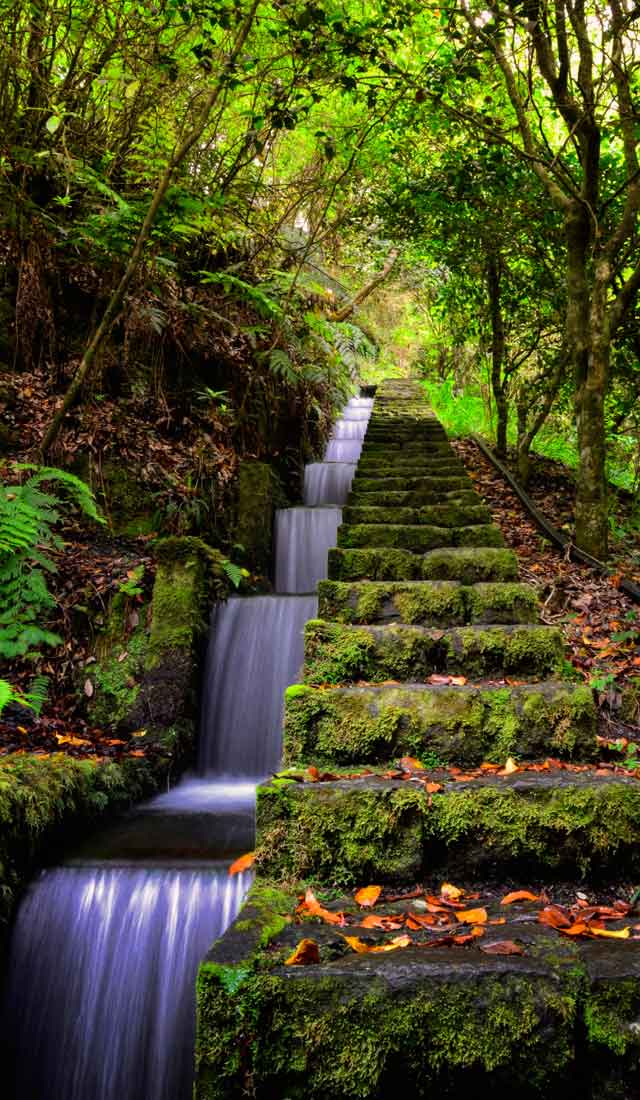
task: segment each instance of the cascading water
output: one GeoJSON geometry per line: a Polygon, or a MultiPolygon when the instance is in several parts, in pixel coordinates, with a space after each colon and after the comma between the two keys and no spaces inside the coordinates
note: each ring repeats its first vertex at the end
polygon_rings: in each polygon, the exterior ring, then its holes
{"type": "Polygon", "coordinates": [[[308,506],[327,505],[344,505],[347,501],[356,468],[356,463],[321,462],[307,465],[304,472],[304,481],[303,498],[304,504],[308,506]]]}
{"type": "Polygon", "coordinates": [[[256,781],[279,766],[283,691],[296,678],[303,659],[303,625],[317,613],[316,584],[326,573],[327,552],[335,540],[373,400],[355,397],[343,411],[339,428],[328,444],[324,462],[311,464],[305,474],[305,506],[282,510],[276,515],[276,595],[230,599],[214,611],[203,698],[200,764],[202,778],[189,780],[146,804],[98,837],[70,864],[43,872],[32,884],[19,909],[12,942],[3,1025],[15,1064],[14,1100],[187,1100],[191,1093],[195,1017],[194,990],[197,967],[207,949],[237,915],[251,875],[228,876],[226,860],[252,845],[256,781]]]}
{"type": "Polygon", "coordinates": [[[338,526],[341,521],[341,509],[337,507],[297,507],[277,511],[276,517],[276,563],[275,580],[277,592],[308,593],[315,589],[318,581],[326,577],[328,549],[335,545],[338,526]]]}
{"type": "Polygon", "coordinates": [[[250,774],[257,780],[277,769],[280,760],[283,694],[286,687],[296,679],[302,660],[302,640],[304,623],[317,614],[317,598],[313,595],[301,596],[262,596],[230,599],[214,611],[203,699],[202,730],[217,730],[217,737],[202,736],[200,750],[200,770],[236,777],[250,774]]]}

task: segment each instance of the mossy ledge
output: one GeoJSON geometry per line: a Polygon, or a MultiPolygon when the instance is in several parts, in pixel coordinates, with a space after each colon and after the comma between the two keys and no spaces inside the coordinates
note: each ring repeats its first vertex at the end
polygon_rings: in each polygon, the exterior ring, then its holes
{"type": "Polygon", "coordinates": [[[338,622],[359,624],[396,621],[427,626],[453,626],[463,624],[530,624],[538,621],[538,600],[531,586],[519,583],[483,583],[468,585],[446,580],[426,583],[406,581],[397,582],[361,580],[354,582],[331,580],[321,582],[318,586],[320,617],[338,622]]]}
{"type": "Polygon", "coordinates": [[[528,680],[548,676],[560,670],[564,652],[563,635],[559,629],[543,625],[470,626],[445,630],[401,623],[358,626],[312,619],[305,627],[305,650],[304,679],[307,684],[344,684],[357,681],[424,680],[434,673],[462,674],[468,678],[513,676],[525,673],[528,680]]]}
{"type": "Polygon", "coordinates": [[[475,767],[484,761],[503,763],[510,755],[529,760],[544,756],[586,760],[593,759],[596,753],[596,711],[591,690],[587,686],[555,681],[508,687],[456,686],[413,684],[296,689],[296,694],[285,692],[284,758],[287,763],[306,762],[323,766],[384,763],[403,755],[418,756],[428,751],[443,762],[475,767]]]}
{"type": "Polygon", "coordinates": [[[492,877],[516,873],[522,882],[529,876],[552,879],[568,874],[603,878],[640,873],[640,785],[639,781],[569,773],[532,773],[461,783],[451,781],[442,780],[442,791],[431,796],[415,785],[375,776],[318,783],[278,782],[258,789],[258,865],[261,873],[278,882],[308,879],[343,888],[368,882],[413,882],[426,872],[492,877]]]}

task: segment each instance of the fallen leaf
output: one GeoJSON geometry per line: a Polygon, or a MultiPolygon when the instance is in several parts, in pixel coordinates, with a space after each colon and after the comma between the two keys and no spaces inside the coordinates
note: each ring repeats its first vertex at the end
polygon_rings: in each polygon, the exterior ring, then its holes
{"type": "MultiPolygon", "coordinates": [[[[381,916],[370,914],[363,918],[363,920],[359,923],[359,927],[378,929],[384,931],[393,931],[401,928],[404,922],[404,918],[402,915],[394,916],[381,916]]],[[[421,925],[416,925],[415,931],[421,925]]],[[[409,926],[409,917],[406,924],[409,926]]]]}
{"type": "Polygon", "coordinates": [[[314,940],[305,938],[301,940],[290,957],[286,959],[284,965],[295,966],[315,964],[320,963],[319,946],[314,940]]]}
{"type": "Polygon", "coordinates": [[[591,935],[603,937],[622,939],[628,939],[630,936],[630,930],[629,926],[619,930],[607,930],[589,926],[589,931],[591,935]]]}
{"type": "Polygon", "coordinates": [[[507,894],[501,901],[500,905],[508,905],[518,901],[537,901],[541,900],[541,896],[537,895],[525,890],[520,890],[507,894]]]}
{"type": "Polygon", "coordinates": [[[59,745],[66,744],[74,746],[92,746],[92,742],[72,735],[66,735],[54,734],[59,745]]]}
{"type": "Polygon", "coordinates": [[[491,943],[480,945],[480,950],[486,953],[500,955],[524,955],[525,951],[523,946],[511,940],[503,940],[501,941],[495,941],[491,943]]]}
{"type": "Polygon", "coordinates": [[[475,909],[465,910],[455,913],[455,917],[459,922],[469,924],[483,924],[487,922],[488,916],[486,909],[482,908],[477,908],[475,909]]]}
{"type": "Polygon", "coordinates": [[[428,794],[436,793],[443,790],[443,785],[439,783],[435,782],[427,782],[425,785],[425,789],[428,794]]]}
{"type": "Polygon", "coordinates": [[[328,910],[322,906],[315,896],[312,890],[307,888],[304,899],[296,909],[296,913],[306,913],[306,914],[319,917],[327,923],[337,925],[344,926],[346,922],[343,913],[335,913],[328,910]]]}
{"type": "Polygon", "coordinates": [[[426,770],[423,764],[418,759],[408,756],[404,756],[398,761],[400,768],[411,771],[416,770],[422,771],[426,770]]]}
{"type": "Polygon", "coordinates": [[[250,868],[253,864],[255,859],[255,852],[251,851],[236,859],[231,865],[228,872],[230,876],[250,868]]]}
{"type": "Polygon", "coordinates": [[[382,887],[373,885],[359,889],[354,896],[356,902],[362,907],[373,907],[377,901],[382,891],[382,887]]]}
{"type": "Polygon", "coordinates": [[[87,697],[90,698],[94,695],[94,687],[93,683],[90,679],[86,679],[84,685],[84,692],[87,697]]]}
{"type": "Polygon", "coordinates": [[[442,883],[440,890],[441,897],[448,900],[457,900],[464,895],[464,890],[449,883],[442,883]]]}
{"type": "Polygon", "coordinates": [[[500,770],[497,774],[506,776],[514,773],[519,770],[518,766],[512,757],[508,757],[505,763],[504,768],[500,770]]]}
{"type": "Polygon", "coordinates": [[[538,922],[557,929],[567,928],[571,926],[571,921],[565,912],[557,906],[547,906],[538,913],[538,922]]]}
{"type": "Polygon", "coordinates": [[[463,676],[450,676],[450,684],[457,686],[464,686],[467,682],[467,678],[463,676]]]}
{"type": "Polygon", "coordinates": [[[372,946],[367,944],[358,937],[352,936],[345,936],[343,937],[352,949],[358,953],[382,953],[410,946],[412,943],[411,937],[407,935],[396,937],[388,943],[372,946]]]}

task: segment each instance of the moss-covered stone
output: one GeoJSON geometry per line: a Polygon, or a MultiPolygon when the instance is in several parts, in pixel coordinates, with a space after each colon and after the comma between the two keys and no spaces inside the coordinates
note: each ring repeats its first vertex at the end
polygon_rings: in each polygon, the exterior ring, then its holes
{"type": "Polygon", "coordinates": [[[481,502],[479,496],[473,489],[466,490],[455,490],[443,493],[430,491],[416,491],[354,492],[349,493],[348,506],[359,507],[382,507],[389,508],[404,507],[417,508],[447,504],[462,507],[466,506],[477,507],[481,502]]]}
{"type": "Polygon", "coordinates": [[[255,951],[251,937],[237,947],[231,963],[222,940],[203,963],[198,977],[197,1100],[239,1100],[249,1092],[258,1100],[371,1100],[400,1094],[422,1098],[437,1096],[480,1096],[489,1088],[494,1096],[511,1097],[515,1089],[526,1100],[540,1100],[565,1090],[573,1061],[581,981],[574,944],[558,943],[550,931],[541,929],[525,960],[493,959],[486,955],[404,949],[401,962],[391,954],[358,955],[350,951],[338,929],[312,928],[320,949],[321,965],[287,968],[281,964],[301,938],[301,930],[290,926],[272,940],[270,950],[255,951]]]}
{"type": "Polygon", "coordinates": [[[466,622],[466,607],[463,588],[455,582],[392,582],[366,581],[355,583],[335,581],[321,581],[318,587],[319,613],[323,619],[351,623],[366,623],[399,620],[406,623],[438,626],[466,622]]]}
{"type": "Polygon", "coordinates": [[[489,547],[502,547],[504,542],[499,528],[492,524],[476,524],[458,527],[439,527],[426,524],[350,524],[344,523],[338,528],[337,542],[340,548],[381,547],[390,546],[422,553],[435,548],[458,546],[489,547]]]}
{"type": "Polygon", "coordinates": [[[132,537],[149,534],[157,529],[157,503],[136,472],[110,458],[101,464],[99,481],[94,485],[90,469],[88,474],[100,505],[114,534],[132,537]]]}
{"type": "Polygon", "coordinates": [[[275,509],[284,505],[284,493],[278,476],[269,464],[255,460],[242,462],[239,468],[236,511],[236,519],[233,531],[233,541],[243,547],[243,553],[255,569],[267,573],[271,562],[273,517],[275,509]]]}
{"type": "Polygon", "coordinates": [[[344,580],[367,578],[373,580],[409,580],[419,578],[421,574],[422,558],[409,550],[386,548],[349,549],[331,548],[328,554],[328,577],[333,580],[344,580]]]}
{"type": "Polygon", "coordinates": [[[354,626],[314,619],[306,625],[304,679],[307,684],[344,684],[361,680],[370,682],[392,680],[423,681],[433,673],[462,674],[468,678],[526,675],[531,680],[561,671],[564,650],[562,633],[558,628],[528,625],[453,628],[442,630],[416,625],[394,624],[371,626],[354,626]]]}
{"type": "Polygon", "coordinates": [[[258,789],[258,828],[257,865],[261,874],[280,882],[314,877],[340,886],[349,886],[381,877],[385,881],[414,881],[422,865],[423,818],[427,807],[428,795],[412,786],[399,784],[378,785],[375,790],[357,783],[342,782],[318,784],[314,797],[306,798],[308,787],[296,783],[272,784],[258,789]]]}
{"type": "MultiPolygon", "coordinates": [[[[318,583],[319,613],[322,618],[351,623],[366,623],[393,621],[430,626],[445,626],[461,624],[485,624],[536,623],[538,619],[538,602],[534,591],[529,585],[518,583],[486,583],[463,585],[456,581],[391,581],[359,580],[351,581],[331,580],[318,583]]],[[[339,565],[346,558],[357,577],[366,573],[365,566],[375,568],[380,560],[385,561],[384,551],[330,551],[330,569],[332,560],[339,565]]],[[[404,564],[402,558],[395,558],[399,569],[404,564]]]]}
{"type": "MultiPolygon", "coordinates": [[[[485,761],[502,763],[510,756],[526,759],[548,756],[587,760],[596,756],[596,714],[592,693],[586,686],[551,681],[500,688],[491,687],[408,684],[363,687],[309,688],[293,697],[285,693],[284,755],[286,761],[326,765],[385,763],[405,754],[416,757],[428,752],[444,762],[465,766],[476,766],[485,761]]],[[[360,629],[346,660],[372,660],[366,646],[367,632],[360,629]]]]}
{"type": "Polygon", "coordinates": [[[455,490],[469,490],[473,486],[468,476],[397,476],[381,478],[370,478],[359,475],[357,471],[352,484],[353,493],[397,491],[406,491],[415,490],[420,491],[447,492],[455,490]]]}
{"type": "Polygon", "coordinates": [[[502,547],[483,546],[485,547],[455,547],[439,548],[425,554],[422,563],[421,575],[426,580],[457,580],[466,584],[489,581],[509,581],[516,580],[518,576],[518,564],[516,556],[513,551],[502,547]]]}
{"type": "Polygon", "coordinates": [[[534,877],[548,878],[564,874],[610,877],[640,873],[640,783],[636,780],[601,777],[586,773],[538,774],[525,772],[506,777],[455,783],[443,781],[443,791],[428,797],[419,785],[375,777],[319,783],[293,783],[262,789],[258,802],[258,848],[261,872],[283,883],[299,876],[349,888],[354,883],[394,881],[403,856],[410,864],[403,873],[406,882],[414,882],[421,869],[472,876],[517,874],[521,882],[534,877]],[[402,791],[413,809],[409,819],[394,810],[394,800],[402,791]],[[388,867],[388,843],[399,858],[388,867]],[[362,860],[358,854],[358,837],[363,837],[362,860]],[[423,848],[420,856],[416,848],[421,835],[423,848]]]}
{"type": "Polygon", "coordinates": [[[348,505],[343,508],[342,517],[344,524],[351,525],[391,524],[413,525],[420,524],[431,525],[442,528],[454,527],[472,524],[491,523],[491,516],[487,508],[480,504],[469,506],[462,506],[456,503],[417,507],[377,506],[358,506],[348,505]]]}

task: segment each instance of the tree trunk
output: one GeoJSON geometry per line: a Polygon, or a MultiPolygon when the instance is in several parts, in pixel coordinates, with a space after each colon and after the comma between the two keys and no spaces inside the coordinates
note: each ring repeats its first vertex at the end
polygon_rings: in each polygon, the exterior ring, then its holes
{"type": "Polygon", "coordinates": [[[491,325],[491,384],[496,407],[497,420],[496,435],[496,454],[502,459],[506,459],[507,451],[508,403],[507,404],[505,382],[503,376],[503,368],[505,357],[505,333],[501,302],[499,261],[492,254],[487,261],[487,286],[489,298],[491,325]]]}
{"type": "Polygon", "coordinates": [[[385,262],[384,268],[363,287],[356,294],[347,304],[339,309],[329,314],[329,319],[334,322],[342,322],[353,313],[356,307],[360,304],[385,280],[392,270],[395,265],[399,255],[399,250],[396,248],[392,248],[385,262]]]}
{"type": "Polygon", "coordinates": [[[590,235],[589,214],[582,205],[574,204],[566,219],[565,226],[567,238],[567,344],[574,371],[575,411],[578,446],[578,463],[575,511],[576,545],[597,558],[606,561],[608,525],[605,461],[605,400],[609,360],[609,336],[606,312],[606,289],[608,266],[602,262],[597,266],[593,286],[589,287],[589,253],[590,235]]]}

